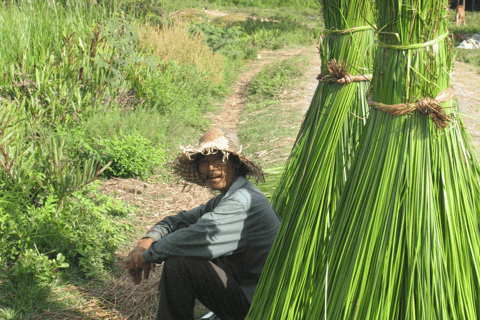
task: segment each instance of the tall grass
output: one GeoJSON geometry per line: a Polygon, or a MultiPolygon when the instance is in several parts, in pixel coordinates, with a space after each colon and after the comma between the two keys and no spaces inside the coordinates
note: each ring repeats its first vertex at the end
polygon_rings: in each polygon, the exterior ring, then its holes
{"type": "Polygon", "coordinates": [[[207,45],[204,37],[202,33],[191,34],[189,31],[189,26],[186,22],[176,21],[170,26],[162,28],[150,25],[142,25],[141,40],[145,51],[153,54],[162,60],[167,61],[175,60],[182,65],[193,65],[206,72],[214,84],[219,84],[223,79],[225,63],[225,57],[218,53],[214,53],[207,45]]]}
{"type": "MultiPolygon", "coordinates": [[[[451,101],[441,104],[452,118],[445,128],[439,129],[430,118],[418,112],[404,116],[393,116],[383,111],[372,109],[358,147],[343,195],[331,226],[330,241],[327,248],[327,264],[322,266],[323,284],[328,283],[327,292],[322,286],[317,287],[308,317],[324,313],[328,319],[475,319],[479,315],[480,241],[478,230],[480,206],[479,164],[472,146],[471,139],[457,114],[457,106],[451,101]]],[[[373,100],[387,104],[415,102],[424,97],[433,97],[450,86],[450,76],[453,65],[451,42],[443,37],[447,31],[447,1],[388,0],[377,2],[378,12],[379,46],[374,65],[373,100]]]]}

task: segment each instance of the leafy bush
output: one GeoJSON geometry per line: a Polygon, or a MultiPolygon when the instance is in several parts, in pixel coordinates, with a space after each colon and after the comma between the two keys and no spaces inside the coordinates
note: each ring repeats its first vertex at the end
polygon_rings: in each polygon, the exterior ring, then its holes
{"type": "Polygon", "coordinates": [[[113,216],[125,216],[129,210],[124,204],[98,192],[99,183],[95,183],[84,189],[73,193],[73,197],[61,207],[53,194],[47,198],[44,205],[39,207],[24,205],[29,202],[24,200],[25,196],[17,189],[3,185],[3,193],[0,199],[0,264],[11,267],[7,270],[11,278],[20,280],[26,277],[34,277],[47,282],[53,279],[57,271],[70,265],[77,265],[86,276],[90,277],[100,273],[106,264],[112,263],[114,251],[119,242],[126,238],[123,232],[125,228],[114,219],[108,219],[113,216]]]}
{"type": "Polygon", "coordinates": [[[165,161],[166,155],[163,149],[155,148],[150,141],[137,133],[129,135],[110,138],[109,139],[101,138],[96,141],[99,149],[97,151],[106,163],[112,161],[111,166],[104,172],[108,176],[121,177],[125,178],[134,177],[140,177],[144,178],[155,171],[156,167],[165,161]]]}
{"type": "Polygon", "coordinates": [[[224,55],[232,59],[247,59],[255,57],[257,52],[257,49],[253,47],[251,41],[246,35],[241,27],[237,26],[228,26],[228,27],[215,24],[204,16],[203,22],[198,23],[191,25],[190,30],[191,34],[203,33],[206,41],[210,48],[215,52],[220,52],[224,55]]]}

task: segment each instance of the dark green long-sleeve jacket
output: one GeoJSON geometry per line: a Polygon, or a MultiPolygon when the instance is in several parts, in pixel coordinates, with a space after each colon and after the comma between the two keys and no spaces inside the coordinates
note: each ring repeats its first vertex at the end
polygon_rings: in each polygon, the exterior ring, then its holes
{"type": "Polygon", "coordinates": [[[188,211],[183,211],[174,216],[167,217],[155,225],[146,235],[155,241],[150,248],[143,255],[146,261],[159,263],[170,256],[185,256],[201,258],[209,260],[216,259],[215,263],[233,274],[249,301],[251,302],[264,265],[280,225],[280,219],[262,192],[244,177],[239,177],[232,184],[225,195],[220,195],[212,199],[205,204],[188,211]]]}

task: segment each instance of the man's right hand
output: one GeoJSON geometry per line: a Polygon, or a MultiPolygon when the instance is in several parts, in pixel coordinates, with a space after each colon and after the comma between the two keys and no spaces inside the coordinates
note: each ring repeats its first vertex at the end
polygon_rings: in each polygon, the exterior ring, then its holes
{"type": "Polygon", "coordinates": [[[138,285],[141,281],[143,272],[144,278],[148,279],[150,271],[154,272],[155,268],[155,264],[147,262],[143,257],[143,252],[149,249],[152,243],[153,243],[153,239],[149,238],[142,238],[136,248],[133,249],[129,254],[127,258],[125,266],[129,273],[132,277],[135,285],[138,285]]]}

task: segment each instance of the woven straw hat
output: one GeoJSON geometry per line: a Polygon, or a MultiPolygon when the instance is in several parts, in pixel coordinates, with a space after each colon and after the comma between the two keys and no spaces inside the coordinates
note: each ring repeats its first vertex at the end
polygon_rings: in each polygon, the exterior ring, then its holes
{"type": "Polygon", "coordinates": [[[247,174],[255,178],[257,182],[259,181],[264,181],[264,175],[260,167],[245,157],[242,153],[242,147],[236,134],[224,128],[214,128],[206,132],[202,137],[201,136],[197,149],[190,146],[182,148],[182,152],[177,157],[172,164],[173,172],[176,175],[191,183],[206,187],[207,185],[199,175],[195,161],[197,155],[201,154],[205,155],[214,154],[220,151],[223,153],[224,159],[228,159],[228,155],[232,154],[238,157],[248,170],[247,174]]]}

